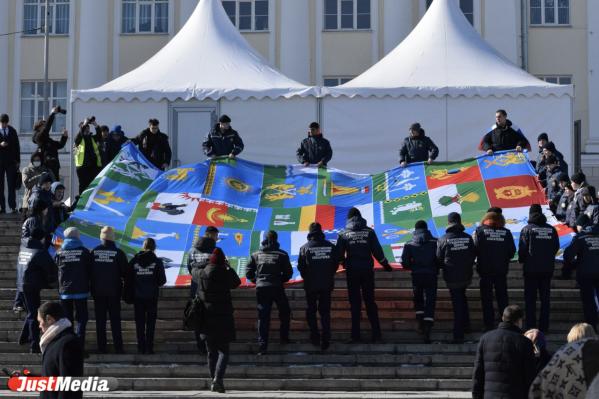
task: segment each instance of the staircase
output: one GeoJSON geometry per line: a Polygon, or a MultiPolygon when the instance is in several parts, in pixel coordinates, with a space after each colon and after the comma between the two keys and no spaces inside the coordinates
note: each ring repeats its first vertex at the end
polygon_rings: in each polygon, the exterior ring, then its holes
{"type": "MultiPolygon", "coordinates": [[[[254,289],[238,289],[233,292],[238,341],[233,344],[225,384],[229,391],[261,391],[257,398],[280,397],[278,391],[314,391],[315,397],[349,397],[334,392],[367,392],[393,398],[398,391],[431,392],[422,397],[469,397],[474,356],[482,325],[482,317],[477,282],[468,290],[473,332],[462,345],[448,344],[452,337],[452,308],[449,294],[441,278],[432,338],[434,343],[426,346],[415,330],[410,273],[398,271],[392,273],[376,272],[376,295],[383,332],[384,344],[343,345],[349,338],[350,315],[343,273],[338,276],[332,304],[333,342],[326,354],[308,343],[308,331],[304,315],[305,303],[303,291],[299,285],[287,289],[292,311],[291,339],[298,343],[284,346],[278,344],[278,323],[276,309],[272,316],[273,338],[268,355],[257,357],[256,328],[257,313],[254,289]]],[[[198,354],[193,333],[181,329],[182,312],[188,295],[188,288],[163,288],[160,295],[154,355],[137,355],[132,305],[123,304],[123,333],[127,355],[95,354],[96,341],[93,300],[88,301],[90,320],[87,327],[87,349],[93,354],[86,360],[85,375],[118,377],[120,390],[131,391],[131,397],[139,397],[154,391],[170,391],[169,397],[189,391],[204,391],[209,385],[204,357],[198,354]]],[[[12,310],[15,293],[15,267],[19,244],[20,222],[17,218],[4,215],[0,220],[0,363],[3,367],[18,369],[27,368],[37,373],[40,369],[40,355],[28,354],[28,346],[19,346],[17,342],[24,315],[15,315],[12,310]]],[[[551,332],[547,337],[552,351],[564,343],[567,332],[573,324],[582,320],[582,308],[574,281],[553,280],[551,332]]],[[[523,304],[523,282],[518,264],[513,264],[509,275],[510,303],[523,304]]],[[[56,299],[56,291],[44,290],[42,300],[56,299]]],[[[369,337],[369,326],[364,314],[363,337],[369,337]]],[[[0,384],[6,386],[6,377],[1,377],[0,384]]],[[[7,398],[9,393],[0,391],[0,396],[7,398]]]]}

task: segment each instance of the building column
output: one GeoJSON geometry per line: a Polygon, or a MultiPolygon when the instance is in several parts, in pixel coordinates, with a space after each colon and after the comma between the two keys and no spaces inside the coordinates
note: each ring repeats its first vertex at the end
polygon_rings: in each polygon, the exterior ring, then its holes
{"type": "MultiPolygon", "coordinates": [[[[0,38],[0,113],[4,113],[8,112],[9,105],[8,102],[9,97],[8,88],[8,84],[13,79],[9,79],[9,63],[15,61],[9,57],[9,40],[13,40],[13,36],[4,36],[0,38]]],[[[0,4],[0,26],[5,27],[4,31],[8,31],[9,23],[9,1],[2,1],[0,4]]],[[[16,119],[16,115],[12,117],[16,119]]]]}
{"type": "MultiPolygon", "coordinates": [[[[280,70],[286,75],[293,79],[305,84],[310,84],[310,64],[311,60],[310,47],[310,27],[309,8],[307,3],[303,1],[280,1],[280,45],[279,49],[280,53],[280,70]]],[[[271,29],[271,35],[274,35],[274,25],[271,29]]],[[[317,76],[317,80],[321,77],[317,76]]]]}
{"type": "Polygon", "coordinates": [[[380,17],[383,21],[384,32],[383,33],[383,43],[384,54],[380,55],[381,59],[391,51],[409,35],[413,28],[412,23],[413,11],[411,2],[406,2],[391,0],[384,0],[384,11],[380,17]]]}
{"type": "MultiPolygon", "coordinates": [[[[109,58],[108,49],[108,40],[112,39],[113,32],[104,28],[98,29],[98,21],[106,21],[109,17],[109,10],[110,2],[104,1],[83,1],[79,3],[79,21],[78,32],[70,32],[71,35],[78,34],[77,81],[72,88],[75,89],[87,89],[97,87],[107,82],[109,78],[108,73],[108,62],[109,58]]],[[[115,24],[120,24],[120,21],[115,21],[115,24]]]]}
{"type": "Polygon", "coordinates": [[[587,46],[588,68],[588,128],[589,136],[585,150],[590,153],[599,153],[599,1],[587,1],[587,13],[588,35],[587,46]]]}

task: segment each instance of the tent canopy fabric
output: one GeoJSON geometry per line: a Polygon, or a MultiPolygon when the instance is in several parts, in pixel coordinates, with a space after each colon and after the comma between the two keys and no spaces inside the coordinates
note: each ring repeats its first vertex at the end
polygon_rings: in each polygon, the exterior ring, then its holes
{"type": "Polygon", "coordinates": [[[363,97],[401,97],[460,97],[479,97],[560,96],[567,95],[573,97],[573,89],[571,85],[558,85],[545,82],[528,73],[509,61],[484,40],[463,15],[456,0],[435,0],[425,15],[409,36],[385,57],[365,72],[344,85],[323,89],[323,94],[332,96],[363,97]]]}
{"type": "Polygon", "coordinates": [[[71,101],[79,100],[116,101],[122,100],[157,101],[165,99],[171,101],[179,99],[187,101],[193,99],[201,100],[208,99],[217,100],[221,98],[233,99],[294,97],[295,96],[305,97],[317,94],[317,89],[304,85],[285,76],[270,65],[242,36],[229,19],[219,0],[201,0],[186,24],[166,46],[138,68],[98,88],[72,91],[71,101]]]}

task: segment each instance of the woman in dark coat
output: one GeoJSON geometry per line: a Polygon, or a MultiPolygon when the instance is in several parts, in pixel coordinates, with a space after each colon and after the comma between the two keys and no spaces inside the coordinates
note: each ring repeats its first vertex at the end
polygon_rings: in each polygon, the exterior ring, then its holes
{"type": "Polygon", "coordinates": [[[229,355],[229,343],[235,340],[236,336],[232,302],[230,290],[238,287],[241,282],[234,269],[230,267],[221,249],[216,248],[211,256],[209,265],[202,269],[193,269],[194,280],[198,281],[198,289],[197,293],[205,308],[204,321],[199,331],[202,335],[202,339],[206,342],[209,372],[212,380],[211,391],[225,393],[223,381],[229,355]]]}

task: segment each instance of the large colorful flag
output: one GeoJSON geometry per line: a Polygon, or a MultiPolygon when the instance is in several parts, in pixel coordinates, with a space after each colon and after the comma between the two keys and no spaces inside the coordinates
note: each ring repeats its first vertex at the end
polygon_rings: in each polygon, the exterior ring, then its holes
{"type": "MultiPolygon", "coordinates": [[[[458,211],[468,232],[473,232],[490,206],[503,207],[507,225],[518,241],[520,229],[526,225],[529,205],[537,203],[545,204],[544,194],[525,153],[509,152],[462,161],[411,165],[404,168],[399,167],[376,175],[360,175],[333,169],[307,168],[299,165],[285,166],[262,165],[242,160],[219,159],[181,167],[162,172],[150,164],[132,144],[127,144],[111,164],[106,167],[83,194],[73,215],[57,231],[56,240],[60,242],[64,228],[74,225],[80,229],[84,243],[91,248],[99,244],[99,233],[102,226],[109,225],[115,228],[118,244],[130,257],[139,251],[145,238],[155,238],[158,248],[157,253],[163,260],[167,269],[168,285],[186,285],[190,279],[186,264],[188,251],[209,225],[217,226],[220,232],[218,245],[224,250],[231,264],[243,278],[250,253],[258,249],[266,231],[273,229],[278,231],[281,247],[289,253],[295,269],[299,249],[305,243],[308,227],[314,221],[321,223],[328,239],[336,240],[338,232],[344,228],[349,209],[355,205],[377,233],[386,255],[392,263],[399,264],[404,244],[411,239],[415,222],[424,219],[436,237],[444,234],[449,213],[458,211]]],[[[562,249],[571,241],[572,231],[558,222],[544,205],[549,222],[558,228],[562,249]]],[[[296,268],[293,278],[297,282],[300,278],[296,268]]]]}

